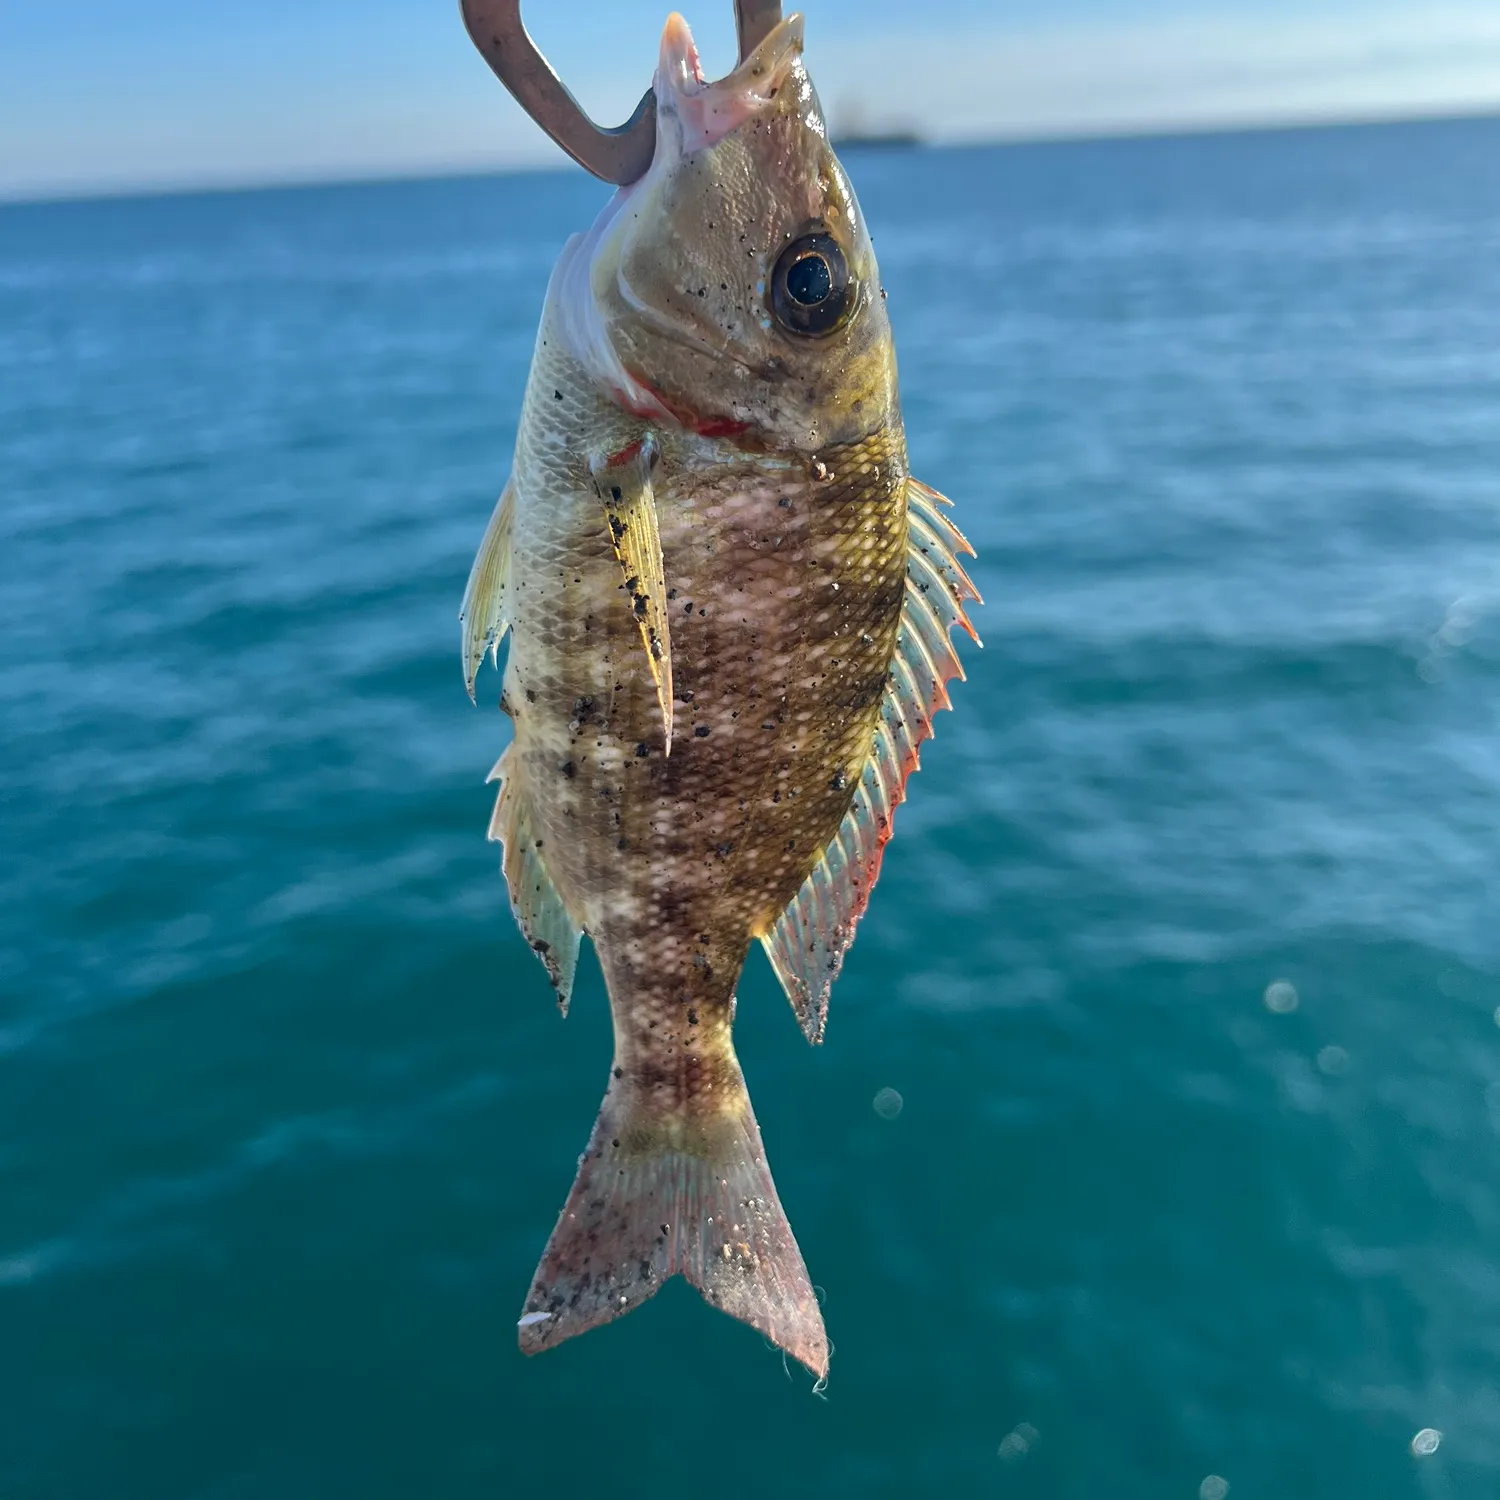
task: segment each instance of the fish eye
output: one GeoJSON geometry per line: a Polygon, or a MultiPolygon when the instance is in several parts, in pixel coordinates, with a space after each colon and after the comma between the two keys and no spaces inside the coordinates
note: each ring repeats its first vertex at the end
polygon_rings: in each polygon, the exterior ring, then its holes
{"type": "Polygon", "coordinates": [[[831,334],[844,324],[856,301],[843,250],[830,235],[822,231],[805,234],[787,246],[778,259],[771,279],[770,304],[777,322],[788,332],[810,337],[821,337],[831,334]]]}

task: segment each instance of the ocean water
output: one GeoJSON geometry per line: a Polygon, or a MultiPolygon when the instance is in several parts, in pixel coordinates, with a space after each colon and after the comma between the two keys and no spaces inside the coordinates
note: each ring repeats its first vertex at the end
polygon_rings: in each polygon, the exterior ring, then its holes
{"type": "Polygon", "coordinates": [[[817,1051],[806,1046],[758,953],[741,987],[739,1045],[778,1183],[824,1303],[835,1354],[827,1392],[677,1282],[629,1318],[531,1362],[514,1351],[514,1320],[605,1084],[609,1023],[592,959],[566,1024],[512,922],[485,827],[503,726],[492,672],[472,708],[461,685],[456,612],[470,559],[506,469],[541,294],[559,246],[603,198],[581,173],[0,209],[0,1495],[7,1500],[299,1500],[762,1493],[788,1497],[1007,1496],[1085,1500],[1387,1500],[1500,1494],[1500,121],[1418,126],[850,157],[889,288],[915,472],[948,493],[977,549],[984,643],[924,759],[817,1051]]]}

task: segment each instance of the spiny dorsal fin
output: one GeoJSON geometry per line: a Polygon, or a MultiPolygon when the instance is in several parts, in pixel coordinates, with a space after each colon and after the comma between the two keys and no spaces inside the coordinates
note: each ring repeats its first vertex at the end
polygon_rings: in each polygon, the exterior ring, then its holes
{"type": "Polygon", "coordinates": [[[502,781],[487,835],[503,844],[503,868],[516,918],[528,943],[541,959],[555,987],[561,1011],[567,1014],[582,932],[570,916],[547,874],[543,857],[543,841],[535,829],[519,771],[521,765],[512,745],[503,753],[487,779],[502,781]]]}
{"type": "Polygon", "coordinates": [[[638,625],[663,718],[665,754],[670,754],[673,735],[673,696],[671,645],[664,570],[656,506],[650,476],[655,451],[649,436],[590,464],[592,477],[603,506],[611,543],[623,575],[623,583],[638,625]]]}
{"type": "Polygon", "coordinates": [[[511,562],[514,507],[514,480],[508,480],[489,522],[472,566],[461,609],[462,635],[462,655],[466,686],[473,701],[475,678],[486,651],[494,656],[509,624],[505,614],[507,585],[511,562]]]}
{"type": "Polygon", "coordinates": [[[979,639],[963,608],[965,601],[983,602],[958,560],[958,553],[974,556],[972,547],[938,508],[950,502],[928,487],[912,479],[907,486],[908,519],[907,580],[895,653],[881,705],[872,747],[846,818],[802,887],[762,942],[808,1039],[818,1043],[823,1037],[830,988],[878,877],[884,847],[891,835],[894,810],[904,798],[907,777],[918,768],[919,746],[932,735],[933,713],[949,705],[945,683],[964,674],[949,634],[959,624],[978,645],[979,639]]]}

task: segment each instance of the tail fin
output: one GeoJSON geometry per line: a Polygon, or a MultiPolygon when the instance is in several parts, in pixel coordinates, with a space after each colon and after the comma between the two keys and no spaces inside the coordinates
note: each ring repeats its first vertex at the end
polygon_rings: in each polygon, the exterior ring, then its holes
{"type": "Polygon", "coordinates": [[[526,1354],[536,1353],[633,1310],[674,1274],[684,1274],[710,1304],[755,1328],[821,1378],[827,1373],[828,1347],[819,1306],[771,1177],[747,1091],[735,1067],[736,1089],[714,1095],[713,1114],[663,1113],[653,1094],[616,1079],[607,1093],[570,1195],[541,1259],[519,1323],[519,1345],[526,1354]]]}

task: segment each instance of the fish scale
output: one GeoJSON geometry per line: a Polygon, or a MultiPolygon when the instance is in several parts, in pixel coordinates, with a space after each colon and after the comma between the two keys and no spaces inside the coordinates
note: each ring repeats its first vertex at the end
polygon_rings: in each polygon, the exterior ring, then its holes
{"type": "MultiPolygon", "coordinates": [[[[724,443],[665,441],[659,466],[667,481],[657,489],[677,674],[677,744],[665,755],[657,701],[618,568],[602,539],[601,513],[577,449],[552,441],[548,453],[574,456],[531,466],[524,442],[518,457],[519,494],[512,566],[521,597],[553,581],[545,607],[516,609],[504,695],[534,809],[556,850],[546,861],[551,878],[599,945],[652,909],[648,892],[668,888],[677,902],[710,909],[713,922],[740,921],[747,943],[786,905],[846,813],[873,728],[898,620],[906,549],[904,456],[899,435],[883,431],[848,449],[833,449],[803,465],[750,457],[724,443]]],[[[585,381],[574,361],[550,350],[535,374],[538,387],[567,390],[585,381]]],[[[573,404],[580,436],[591,430],[586,389],[573,404]]]]}

